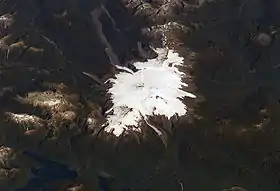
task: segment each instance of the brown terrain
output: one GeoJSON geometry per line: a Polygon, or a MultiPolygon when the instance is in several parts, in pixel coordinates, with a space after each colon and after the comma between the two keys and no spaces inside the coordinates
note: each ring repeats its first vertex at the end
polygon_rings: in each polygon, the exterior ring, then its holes
{"type": "Polygon", "coordinates": [[[272,0],[114,0],[0,0],[0,166],[0,191],[91,191],[96,190],[115,191],[280,191],[280,58],[279,53],[280,1],[272,0]],[[115,64],[125,65],[133,60],[143,60],[156,57],[155,53],[148,45],[169,47],[178,50],[185,59],[185,73],[192,92],[199,97],[195,100],[184,100],[190,111],[187,117],[169,121],[157,115],[151,121],[166,130],[164,143],[153,133],[148,130],[142,135],[131,133],[118,138],[104,132],[101,125],[105,120],[104,112],[111,104],[105,86],[100,83],[117,73],[115,64]],[[166,40],[162,39],[165,34],[166,40]]]}

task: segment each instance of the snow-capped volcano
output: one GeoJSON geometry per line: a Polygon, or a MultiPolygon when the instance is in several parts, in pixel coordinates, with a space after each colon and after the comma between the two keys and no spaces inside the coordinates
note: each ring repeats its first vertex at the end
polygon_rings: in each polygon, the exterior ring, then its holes
{"type": "Polygon", "coordinates": [[[157,58],[148,60],[145,62],[137,62],[133,63],[137,70],[136,73],[127,68],[125,72],[117,74],[114,79],[108,81],[112,83],[112,87],[109,90],[113,105],[106,113],[108,122],[105,128],[105,132],[113,132],[114,135],[119,136],[126,130],[129,129],[142,132],[140,128],[136,128],[139,124],[142,121],[146,122],[156,133],[160,135],[160,131],[154,126],[149,124],[147,120],[147,116],[159,115],[163,115],[170,118],[176,114],[180,116],[185,115],[187,110],[186,106],[179,98],[187,97],[196,98],[196,96],[188,92],[182,90],[182,87],[187,87],[188,85],[181,81],[185,74],[177,68],[183,64],[184,58],[179,56],[175,51],[163,48],[158,48],[154,50],[159,54],[157,58]]]}

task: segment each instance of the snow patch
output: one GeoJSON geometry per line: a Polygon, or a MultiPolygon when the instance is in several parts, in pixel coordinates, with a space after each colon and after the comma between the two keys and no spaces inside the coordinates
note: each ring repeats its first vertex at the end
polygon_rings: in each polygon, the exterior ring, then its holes
{"type": "Polygon", "coordinates": [[[43,101],[42,104],[43,105],[51,107],[55,106],[59,104],[61,104],[62,101],[58,99],[57,100],[51,99],[53,100],[43,101]]]}
{"type": "MultiPolygon", "coordinates": [[[[179,71],[177,67],[183,64],[184,58],[179,56],[175,51],[162,48],[154,49],[158,54],[157,58],[148,60],[147,62],[136,62],[133,64],[139,71],[131,73],[124,72],[117,74],[114,79],[109,80],[113,85],[109,90],[113,103],[113,107],[106,112],[107,116],[107,122],[105,129],[106,132],[113,132],[114,135],[119,136],[126,130],[129,129],[136,131],[141,132],[141,129],[137,127],[141,121],[147,122],[147,117],[155,115],[163,115],[169,118],[177,114],[177,115],[181,116],[186,114],[186,107],[180,99],[185,97],[196,98],[196,96],[188,92],[186,92],[181,89],[184,85],[185,87],[189,86],[181,81],[185,74],[179,71]]],[[[154,126],[148,125],[156,131],[157,134],[161,134],[154,126]]]]}
{"type": "Polygon", "coordinates": [[[29,125],[42,125],[42,119],[36,116],[34,116],[26,114],[17,114],[9,112],[4,113],[7,115],[9,119],[15,123],[24,125],[23,124],[27,125],[25,127],[26,129],[24,130],[30,130],[28,129],[32,126],[29,125]]]}

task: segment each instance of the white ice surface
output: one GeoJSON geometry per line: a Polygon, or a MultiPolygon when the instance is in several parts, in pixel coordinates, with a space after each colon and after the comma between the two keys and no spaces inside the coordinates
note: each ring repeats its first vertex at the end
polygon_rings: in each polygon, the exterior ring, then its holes
{"type": "MultiPolygon", "coordinates": [[[[137,127],[139,122],[142,120],[146,121],[146,117],[158,114],[160,115],[164,115],[169,118],[177,113],[180,116],[186,114],[186,107],[179,98],[187,97],[194,98],[197,96],[181,90],[182,87],[188,85],[182,82],[183,73],[178,70],[177,66],[182,65],[184,60],[179,54],[172,50],[160,49],[155,49],[159,56],[155,59],[151,59],[146,62],[135,62],[134,65],[139,71],[135,72],[132,74],[125,72],[120,73],[116,75],[116,79],[109,79],[114,84],[109,90],[112,96],[113,107],[107,111],[107,116],[108,126],[105,127],[105,131],[108,132],[112,131],[117,136],[121,135],[125,129],[137,127]]],[[[141,131],[140,129],[133,128],[133,130],[141,131]]]]}

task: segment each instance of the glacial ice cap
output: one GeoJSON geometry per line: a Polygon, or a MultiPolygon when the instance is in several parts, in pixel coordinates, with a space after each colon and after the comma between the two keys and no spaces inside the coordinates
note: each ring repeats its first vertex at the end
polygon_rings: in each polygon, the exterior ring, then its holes
{"type": "MultiPolygon", "coordinates": [[[[146,62],[136,62],[132,64],[139,70],[133,73],[123,72],[116,75],[114,79],[108,80],[112,83],[112,87],[108,90],[111,95],[113,106],[107,112],[107,125],[104,130],[107,132],[113,132],[116,136],[120,136],[125,130],[129,129],[142,132],[138,127],[140,121],[144,121],[147,123],[147,117],[155,115],[163,115],[169,118],[176,114],[180,116],[185,115],[187,111],[187,107],[179,98],[189,97],[192,98],[197,98],[194,94],[181,90],[183,86],[187,87],[188,85],[181,81],[185,74],[179,71],[178,66],[182,65],[185,59],[175,52],[176,51],[163,48],[158,48],[154,50],[159,54],[157,58],[147,60],[146,62]]],[[[152,126],[152,127],[159,135],[159,132],[152,126]]]]}

